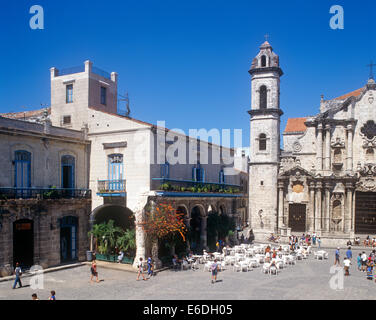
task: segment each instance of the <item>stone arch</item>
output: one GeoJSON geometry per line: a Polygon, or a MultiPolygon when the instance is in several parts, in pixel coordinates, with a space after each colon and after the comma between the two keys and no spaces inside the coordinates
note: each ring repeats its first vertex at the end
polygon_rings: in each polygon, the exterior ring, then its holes
{"type": "Polygon", "coordinates": [[[128,207],[115,204],[104,204],[94,209],[91,214],[91,221],[93,224],[107,222],[110,220],[114,220],[115,224],[123,229],[133,229],[135,226],[135,222],[134,213],[128,207]]]}
{"type": "Polygon", "coordinates": [[[225,205],[222,203],[221,203],[218,208],[218,214],[220,215],[227,214],[227,210],[225,205]]]}
{"type": "Polygon", "coordinates": [[[205,209],[203,205],[199,204],[196,204],[192,206],[190,214],[190,239],[191,249],[196,252],[201,250],[202,248],[206,248],[206,218],[207,220],[205,209]]]}

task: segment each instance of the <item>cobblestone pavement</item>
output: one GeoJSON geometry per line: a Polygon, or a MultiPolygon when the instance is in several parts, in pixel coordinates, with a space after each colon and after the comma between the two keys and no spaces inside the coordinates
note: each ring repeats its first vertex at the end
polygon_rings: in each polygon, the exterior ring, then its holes
{"type": "MultiPolygon", "coordinates": [[[[58,300],[74,300],[78,299],[87,300],[97,299],[102,300],[154,299],[169,300],[178,300],[193,299],[198,300],[235,299],[353,299],[375,299],[376,283],[366,279],[365,273],[356,270],[356,257],[360,251],[353,250],[353,264],[350,269],[351,276],[344,278],[344,290],[334,290],[330,288],[329,281],[334,276],[330,272],[330,268],[334,262],[334,250],[329,249],[329,259],[323,261],[314,259],[313,254],[306,260],[298,261],[296,265],[290,266],[282,270],[278,276],[270,276],[261,272],[261,267],[249,272],[234,272],[230,266],[224,271],[219,273],[217,283],[211,284],[210,272],[204,271],[202,264],[200,270],[194,271],[164,271],[147,281],[136,281],[136,273],[105,269],[99,269],[100,283],[90,283],[90,274],[89,265],[50,273],[44,275],[44,289],[34,290],[28,287],[12,290],[13,281],[0,283],[0,299],[25,300],[30,300],[32,293],[36,292],[41,300],[47,300],[50,290],[54,289],[58,300]]],[[[31,278],[25,278],[22,285],[28,285],[31,278]]],[[[341,249],[341,262],[346,250],[341,249]]]]}

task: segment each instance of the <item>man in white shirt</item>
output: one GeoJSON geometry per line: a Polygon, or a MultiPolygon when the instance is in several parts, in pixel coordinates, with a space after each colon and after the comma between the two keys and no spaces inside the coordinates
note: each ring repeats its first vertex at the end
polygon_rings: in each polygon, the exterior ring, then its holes
{"type": "Polygon", "coordinates": [[[361,254],[362,265],[361,270],[364,272],[366,269],[367,256],[365,252],[363,250],[362,256],[361,254]]]}
{"type": "Polygon", "coordinates": [[[349,276],[350,275],[349,272],[349,268],[351,264],[351,261],[346,257],[345,256],[344,263],[345,276],[349,276]]]}

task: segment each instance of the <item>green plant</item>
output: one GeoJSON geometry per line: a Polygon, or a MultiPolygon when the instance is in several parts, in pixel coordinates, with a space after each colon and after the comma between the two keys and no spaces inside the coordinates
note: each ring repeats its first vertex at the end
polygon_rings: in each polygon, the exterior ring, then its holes
{"type": "Polygon", "coordinates": [[[94,236],[96,240],[96,246],[98,250],[101,254],[106,254],[110,249],[112,252],[115,247],[117,237],[124,231],[120,228],[115,226],[113,220],[109,220],[107,223],[95,224],[92,229],[88,234],[94,236]]]}
{"type": "Polygon", "coordinates": [[[119,236],[117,237],[116,241],[116,245],[119,249],[129,253],[133,252],[136,248],[136,244],[135,229],[128,229],[126,230],[121,232],[119,236]]]}

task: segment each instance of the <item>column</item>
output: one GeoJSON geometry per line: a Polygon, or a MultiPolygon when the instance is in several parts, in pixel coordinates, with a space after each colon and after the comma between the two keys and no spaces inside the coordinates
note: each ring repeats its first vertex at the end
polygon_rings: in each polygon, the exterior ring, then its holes
{"type": "Polygon", "coordinates": [[[308,221],[307,230],[311,233],[315,231],[315,186],[314,182],[311,182],[309,185],[310,194],[309,199],[309,212],[308,221]]]}
{"type": "Polygon", "coordinates": [[[317,129],[317,159],[317,170],[321,171],[323,169],[322,165],[323,159],[323,145],[322,132],[322,128],[323,130],[322,124],[318,124],[317,129]]]}
{"type": "Polygon", "coordinates": [[[281,228],[285,227],[284,210],[284,183],[285,182],[281,181],[279,182],[278,183],[279,198],[278,205],[278,229],[281,230],[281,228]]]}
{"type": "Polygon", "coordinates": [[[207,249],[207,216],[203,216],[202,218],[201,216],[201,230],[200,241],[201,246],[203,249],[207,249]]]}
{"type": "Polygon", "coordinates": [[[321,203],[322,199],[321,201],[322,184],[321,182],[317,182],[316,186],[316,190],[315,195],[316,193],[315,210],[315,219],[316,219],[315,223],[316,231],[321,231],[322,229],[322,220],[321,203]]]}
{"type": "Polygon", "coordinates": [[[324,221],[323,228],[324,230],[329,232],[330,230],[330,195],[331,183],[327,182],[326,184],[325,182],[325,206],[324,210],[322,210],[324,213],[324,221]]]}
{"type": "Polygon", "coordinates": [[[330,165],[331,151],[330,145],[331,139],[331,132],[330,128],[331,128],[329,124],[328,123],[325,127],[325,170],[330,170],[331,168],[330,169],[331,163],[330,165]]]}
{"type": "Polygon", "coordinates": [[[346,186],[346,194],[347,192],[345,211],[344,226],[344,230],[342,230],[346,233],[350,233],[349,232],[354,230],[352,230],[353,204],[353,190],[354,188],[352,183],[347,183],[346,186]]]}
{"type": "Polygon", "coordinates": [[[347,170],[349,171],[353,171],[353,127],[351,124],[347,126],[347,134],[348,132],[347,139],[347,170]]]}

